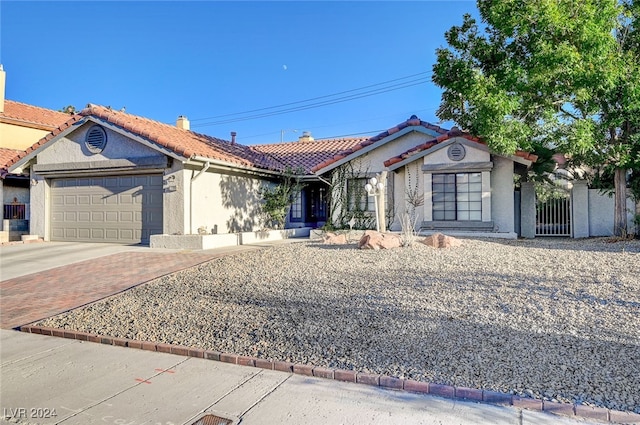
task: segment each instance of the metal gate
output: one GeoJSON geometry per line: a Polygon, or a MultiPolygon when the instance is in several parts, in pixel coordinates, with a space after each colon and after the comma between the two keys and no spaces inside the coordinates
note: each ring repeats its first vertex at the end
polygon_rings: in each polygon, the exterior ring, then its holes
{"type": "Polygon", "coordinates": [[[535,236],[561,236],[572,237],[571,208],[571,200],[570,191],[566,190],[556,190],[544,200],[538,200],[536,203],[536,229],[535,236]]]}

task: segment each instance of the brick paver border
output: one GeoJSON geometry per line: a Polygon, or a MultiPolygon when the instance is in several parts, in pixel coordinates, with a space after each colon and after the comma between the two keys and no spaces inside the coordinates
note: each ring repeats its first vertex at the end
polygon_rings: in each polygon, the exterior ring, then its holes
{"type": "Polygon", "coordinates": [[[19,327],[22,332],[52,336],[166,353],[211,360],[240,365],[322,378],[356,383],[389,389],[434,395],[440,397],[500,405],[506,405],[518,408],[557,414],[565,416],[622,424],[640,424],[640,415],[632,412],[611,410],[604,408],[519,397],[515,395],[479,389],[452,386],[368,373],[358,372],[350,370],[332,369],[305,364],[296,364],[288,362],[267,360],[258,358],[170,344],[111,337],[77,331],[73,331],[29,325],[19,327]]]}

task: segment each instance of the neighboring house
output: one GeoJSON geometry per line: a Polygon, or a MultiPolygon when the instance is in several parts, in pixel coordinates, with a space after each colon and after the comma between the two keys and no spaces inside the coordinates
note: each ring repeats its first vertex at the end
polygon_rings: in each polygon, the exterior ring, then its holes
{"type": "Polygon", "coordinates": [[[39,107],[4,99],[4,72],[0,65],[0,198],[3,204],[3,208],[0,212],[0,223],[7,224],[4,220],[9,220],[8,224],[10,229],[1,229],[6,232],[10,230],[10,236],[3,233],[3,240],[8,239],[17,240],[23,234],[29,234],[29,176],[20,174],[8,173],[6,164],[20,152],[30,147],[41,138],[69,119],[71,115],[39,107]]]}
{"type": "Polygon", "coordinates": [[[275,181],[289,168],[302,170],[305,188],[290,210],[287,227],[315,227],[356,213],[363,226],[373,217],[371,203],[363,190],[365,179],[388,169],[387,200],[391,229],[399,230],[397,215],[407,209],[405,199],[408,188],[422,196],[425,202],[418,209],[419,224],[426,229],[453,229],[488,232],[515,237],[513,172],[525,171],[535,158],[525,153],[507,156],[493,154],[477,139],[455,130],[448,132],[414,117],[372,138],[315,140],[306,133],[298,142],[250,146],[236,144],[234,132],[230,142],[190,131],[188,120],[180,116],[175,126],[95,105],[89,106],[9,162],[9,172],[31,174],[31,232],[48,240],[136,243],[148,243],[152,235],[229,234],[258,231],[263,227],[258,190],[261,185],[275,181]]]}

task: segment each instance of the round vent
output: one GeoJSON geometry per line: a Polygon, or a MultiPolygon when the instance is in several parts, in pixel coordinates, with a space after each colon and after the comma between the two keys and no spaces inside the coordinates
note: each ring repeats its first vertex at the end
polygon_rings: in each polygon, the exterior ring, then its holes
{"type": "Polygon", "coordinates": [[[95,153],[99,153],[103,151],[105,147],[107,140],[107,136],[105,131],[100,125],[95,125],[90,128],[86,135],[85,143],[90,152],[95,153]]]}
{"type": "Polygon", "coordinates": [[[456,143],[451,145],[448,149],[447,153],[450,160],[455,161],[459,161],[463,159],[464,159],[466,153],[465,149],[463,145],[458,143],[456,143]]]}

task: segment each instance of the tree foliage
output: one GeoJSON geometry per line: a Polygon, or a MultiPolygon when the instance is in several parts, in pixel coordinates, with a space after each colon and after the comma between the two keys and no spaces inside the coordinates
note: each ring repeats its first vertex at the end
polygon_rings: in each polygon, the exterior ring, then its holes
{"type": "MultiPolygon", "coordinates": [[[[569,154],[575,163],[606,166],[617,173],[616,199],[626,197],[624,179],[626,169],[638,174],[640,166],[640,0],[478,0],[481,23],[466,14],[461,25],[452,27],[445,35],[448,47],[438,49],[433,81],[443,89],[442,101],[437,113],[442,120],[454,120],[459,126],[484,139],[494,151],[510,154],[519,149],[542,153],[547,157],[555,151],[569,154]]],[[[621,206],[616,202],[616,233],[624,223],[619,215],[621,206]]]]}
{"type": "Polygon", "coordinates": [[[74,105],[68,105],[58,110],[58,112],[61,112],[66,113],[72,115],[78,112],[74,105]]]}

